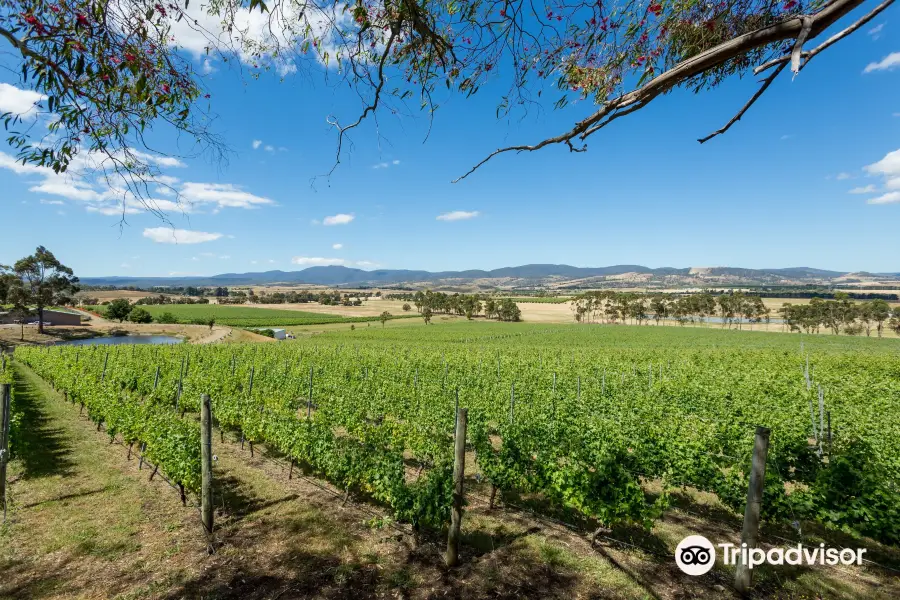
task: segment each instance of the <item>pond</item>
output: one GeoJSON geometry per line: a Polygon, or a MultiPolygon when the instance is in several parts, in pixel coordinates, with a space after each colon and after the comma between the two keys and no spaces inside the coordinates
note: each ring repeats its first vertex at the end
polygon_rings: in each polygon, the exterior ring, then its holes
{"type": "Polygon", "coordinates": [[[183,342],[182,338],[170,336],[156,335],[127,335],[123,336],[97,337],[67,341],[57,343],[57,345],[68,345],[72,346],[89,345],[110,345],[133,344],[159,344],[168,345],[177,344],[183,342]]]}

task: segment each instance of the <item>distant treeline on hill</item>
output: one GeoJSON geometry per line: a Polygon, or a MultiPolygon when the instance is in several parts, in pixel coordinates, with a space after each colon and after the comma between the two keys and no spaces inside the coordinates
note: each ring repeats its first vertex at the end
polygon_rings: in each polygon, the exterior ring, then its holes
{"type": "MultiPolygon", "coordinates": [[[[835,299],[835,294],[844,294],[848,297],[855,300],[877,300],[898,301],[900,298],[899,294],[891,293],[857,292],[801,289],[788,289],[786,290],[753,290],[744,292],[745,295],[763,298],[784,298],[788,299],[792,298],[809,299],[815,298],[826,299],[835,299]]],[[[713,290],[711,289],[706,292],[714,295],[733,294],[734,290],[713,290]]]]}

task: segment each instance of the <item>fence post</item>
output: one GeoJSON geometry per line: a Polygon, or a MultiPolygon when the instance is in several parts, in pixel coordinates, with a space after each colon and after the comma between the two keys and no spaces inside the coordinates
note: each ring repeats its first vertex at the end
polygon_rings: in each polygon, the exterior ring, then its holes
{"type": "Polygon", "coordinates": [[[6,489],[6,480],[7,464],[9,456],[9,435],[11,424],[11,405],[10,384],[0,384],[0,405],[2,405],[2,410],[0,410],[0,502],[3,506],[4,521],[5,523],[7,502],[6,489]]]}
{"type": "Polygon", "coordinates": [[[313,367],[311,364],[310,368],[309,381],[309,390],[307,406],[307,419],[311,418],[311,410],[313,394],[313,367]]]}
{"type": "Polygon", "coordinates": [[[462,408],[458,410],[455,438],[455,455],[453,475],[454,485],[453,504],[451,510],[451,522],[448,535],[447,549],[445,558],[447,566],[452,567],[458,565],[458,556],[463,503],[464,499],[465,451],[467,423],[467,408],[462,408]]]}
{"type": "MultiPolygon", "coordinates": [[[[748,492],[741,538],[742,546],[746,544],[748,554],[757,544],[761,506],[764,486],[767,453],[769,443],[770,429],[758,425],[756,430],[748,492]]],[[[741,594],[746,594],[751,586],[751,569],[739,557],[736,564],[735,587],[741,594]]]]}
{"type": "Polygon", "coordinates": [[[202,472],[201,495],[201,514],[203,526],[210,541],[213,530],[213,512],[212,459],[212,427],[211,400],[209,394],[201,394],[201,452],[202,472]]]}

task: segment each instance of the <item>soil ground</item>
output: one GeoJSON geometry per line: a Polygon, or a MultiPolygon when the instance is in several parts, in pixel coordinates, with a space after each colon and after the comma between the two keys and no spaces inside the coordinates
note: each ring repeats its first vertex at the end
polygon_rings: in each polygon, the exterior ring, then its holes
{"type": "MultiPolygon", "coordinates": [[[[289,480],[287,464],[276,454],[256,445],[253,457],[233,437],[214,434],[216,528],[215,555],[209,556],[195,506],[182,506],[178,494],[159,476],[148,482],[149,471],[120,444],[115,444],[27,367],[15,365],[16,400],[24,419],[18,457],[10,466],[10,508],[8,521],[0,529],[0,598],[56,599],[69,598],[232,598],[237,599],[364,598],[733,598],[731,569],[721,566],[699,579],[681,574],[672,561],[672,549],[687,533],[700,533],[712,539],[738,541],[740,519],[708,498],[687,492],[676,496],[677,507],[651,531],[618,529],[592,548],[582,527],[559,524],[570,516],[550,511],[534,498],[506,497],[500,509],[488,510],[485,489],[472,479],[467,480],[468,506],[464,517],[461,567],[449,570],[442,563],[443,537],[435,531],[417,546],[407,527],[391,523],[381,508],[354,497],[346,505],[337,489],[296,469],[289,480]],[[543,511],[541,518],[512,504],[543,511]]],[[[900,574],[866,564],[862,567],[784,568],[757,572],[755,598],[900,598],[900,574]]],[[[869,543],[871,559],[900,568],[900,552],[869,543]]],[[[839,536],[828,544],[855,545],[839,536]]]]}

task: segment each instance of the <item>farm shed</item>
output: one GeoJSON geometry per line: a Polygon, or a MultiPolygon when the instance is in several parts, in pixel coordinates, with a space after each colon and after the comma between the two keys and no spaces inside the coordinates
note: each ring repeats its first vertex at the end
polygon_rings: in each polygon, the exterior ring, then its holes
{"type": "MultiPolygon", "coordinates": [[[[68,325],[81,325],[81,316],[73,313],[44,309],[43,314],[43,323],[55,326],[68,325]]],[[[21,315],[10,312],[0,312],[0,324],[12,324],[22,319],[21,315]]],[[[28,316],[24,318],[26,323],[38,320],[37,313],[35,310],[31,310],[28,316]]]]}

